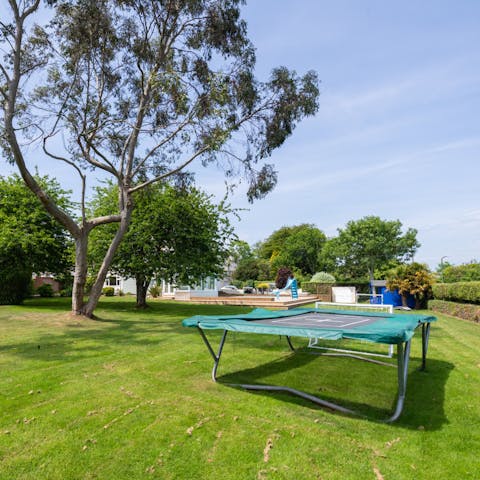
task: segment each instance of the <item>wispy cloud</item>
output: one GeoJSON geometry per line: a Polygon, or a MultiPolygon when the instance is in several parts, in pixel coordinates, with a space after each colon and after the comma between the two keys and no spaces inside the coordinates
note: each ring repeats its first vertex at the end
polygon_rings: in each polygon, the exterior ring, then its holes
{"type": "Polygon", "coordinates": [[[407,170],[411,171],[412,167],[418,168],[420,164],[427,164],[438,161],[437,154],[449,151],[458,151],[467,148],[480,146],[480,138],[465,138],[451,142],[413,149],[397,155],[389,155],[387,151],[373,156],[370,161],[356,160],[357,165],[340,168],[341,162],[336,162],[335,167],[330,170],[323,168],[318,168],[312,172],[312,159],[308,162],[303,162],[301,166],[295,166],[289,169],[286,176],[298,171],[294,178],[289,176],[288,181],[279,183],[278,191],[284,193],[292,193],[314,188],[323,188],[333,185],[338,186],[361,180],[383,172],[395,170],[396,174],[407,170]],[[383,155],[383,159],[379,161],[378,155],[383,155]]]}

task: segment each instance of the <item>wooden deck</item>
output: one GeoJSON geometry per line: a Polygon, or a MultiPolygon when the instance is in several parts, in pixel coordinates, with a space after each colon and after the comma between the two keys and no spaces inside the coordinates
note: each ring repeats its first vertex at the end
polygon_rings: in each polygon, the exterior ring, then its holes
{"type": "Polygon", "coordinates": [[[224,305],[247,306],[280,310],[286,310],[306,305],[314,302],[318,299],[316,295],[300,296],[298,299],[294,300],[290,297],[283,297],[281,296],[279,301],[275,301],[275,297],[271,295],[243,295],[241,296],[230,296],[208,297],[193,297],[188,300],[181,300],[189,303],[200,304],[213,304],[224,305]]]}

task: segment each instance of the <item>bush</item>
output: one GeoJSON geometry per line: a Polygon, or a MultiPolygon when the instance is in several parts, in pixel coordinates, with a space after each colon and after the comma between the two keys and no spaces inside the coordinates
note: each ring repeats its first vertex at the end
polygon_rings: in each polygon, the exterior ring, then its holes
{"type": "Polygon", "coordinates": [[[433,286],[433,295],[435,300],[446,300],[467,303],[480,304],[480,282],[458,282],[456,283],[438,283],[433,286]]]}
{"type": "Polygon", "coordinates": [[[410,264],[400,265],[388,273],[387,278],[387,288],[391,291],[397,290],[402,298],[402,305],[407,307],[407,299],[408,295],[412,295],[415,299],[415,308],[426,308],[428,300],[432,298],[432,286],[434,283],[434,278],[425,264],[414,262],[410,264]]]}
{"type": "MultiPolygon", "coordinates": [[[[26,297],[28,297],[31,291],[31,274],[26,272],[14,272],[14,273],[2,278],[0,281],[0,305],[20,305],[26,297]]],[[[0,269],[0,276],[4,274],[0,269]]]]}
{"type": "Polygon", "coordinates": [[[109,297],[114,296],[115,292],[115,291],[113,287],[104,287],[102,291],[102,292],[104,295],[109,297]]]}
{"type": "Polygon", "coordinates": [[[335,283],[336,280],[334,276],[328,273],[324,272],[316,272],[312,277],[310,281],[310,282],[314,283],[325,284],[331,284],[335,283]]]}
{"type": "Polygon", "coordinates": [[[270,287],[270,283],[266,282],[258,282],[256,285],[256,287],[262,294],[268,291],[270,287]]]}
{"type": "Polygon", "coordinates": [[[480,322],[480,306],[471,304],[451,302],[442,300],[430,300],[428,303],[428,308],[434,311],[442,313],[467,320],[475,322],[480,322]]]}
{"type": "Polygon", "coordinates": [[[30,270],[27,266],[21,249],[15,246],[0,252],[0,305],[17,305],[22,303],[24,299],[30,295],[32,290],[32,274],[30,270]]]}
{"type": "Polygon", "coordinates": [[[72,293],[73,291],[72,287],[67,287],[69,288],[65,288],[61,290],[60,289],[59,295],[62,297],[72,297],[72,293]]]}
{"type": "Polygon", "coordinates": [[[44,283],[38,287],[36,291],[40,296],[41,297],[53,297],[54,295],[54,291],[52,285],[48,284],[49,283],[44,283]]]}
{"type": "Polygon", "coordinates": [[[150,297],[156,298],[160,296],[160,287],[155,285],[156,286],[152,286],[149,290],[149,294],[152,296],[150,297]]]}

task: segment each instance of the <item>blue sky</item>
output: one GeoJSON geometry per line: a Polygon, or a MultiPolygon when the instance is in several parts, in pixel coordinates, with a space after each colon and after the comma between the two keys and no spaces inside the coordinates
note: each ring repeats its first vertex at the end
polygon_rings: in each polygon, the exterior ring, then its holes
{"type": "MultiPolygon", "coordinates": [[[[400,220],[405,228],[416,227],[421,247],[414,259],[436,268],[441,259],[457,264],[480,258],[480,1],[370,1],[258,0],[249,2],[244,11],[251,37],[257,49],[257,75],[265,79],[273,66],[285,65],[301,73],[314,68],[321,79],[320,109],[316,116],[301,123],[286,144],[271,156],[279,172],[279,185],[267,198],[249,207],[239,190],[233,200],[234,205],[248,208],[237,227],[238,236],[250,243],[265,239],[273,231],[284,225],[313,223],[331,237],[349,221],[374,214],[386,220],[400,220]]],[[[204,172],[199,177],[208,191],[222,190],[222,180],[204,172]]]]}
{"type": "MultiPolygon", "coordinates": [[[[316,116],[301,122],[291,138],[271,156],[279,174],[279,185],[267,198],[250,206],[246,201],[244,188],[240,187],[231,198],[233,207],[246,208],[236,226],[239,237],[252,244],[265,239],[280,226],[312,223],[331,237],[350,220],[357,220],[368,215],[376,215],[386,220],[400,220],[405,228],[416,227],[421,245],[415,259],[436,268],[441,259],[457,264],[480,258],[480,0],[373,1],[341,0],[251,0],[243,9],[250,36],[257,50],[257,76],[264,81],[274,66],[285,65],[301,74],[311,69],[316,70],[321,80],[320,108],[316,116]]],[[[198,168],[197,183],[205,190],[221,197],[225,191],[222,173],[198,168]]],[[[54,175],[72,189],[71,174],[66,167],[56,166],[54,175]]],[[[0,174],[7,174],[12,171],[2,160],[0,174]]]]}

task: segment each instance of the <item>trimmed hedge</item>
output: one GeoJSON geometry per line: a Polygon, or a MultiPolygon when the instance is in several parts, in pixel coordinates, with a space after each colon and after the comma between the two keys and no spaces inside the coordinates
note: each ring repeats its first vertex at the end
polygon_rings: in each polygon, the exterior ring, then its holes
{"type": "Polygon", "coordinates": [[[480,282],[458,282],[456,283],[438,283],[433,285],[433,295],[436,300],[443,300],[479,304],[480,304],[480,282]]]}
{"type": "Polygon", "coordinates": [[[434,311],[450,315],[456,317],[475,322],[480,324],[480,306],[478,305],[469,304],[452,302],[441,300],[430,300],[428,303],[428,308],[434,311]]]}

